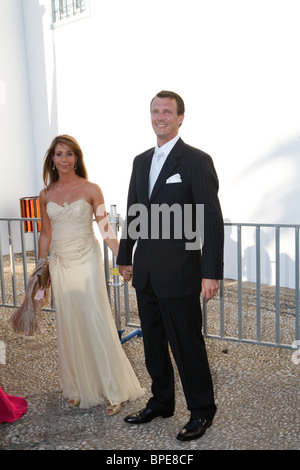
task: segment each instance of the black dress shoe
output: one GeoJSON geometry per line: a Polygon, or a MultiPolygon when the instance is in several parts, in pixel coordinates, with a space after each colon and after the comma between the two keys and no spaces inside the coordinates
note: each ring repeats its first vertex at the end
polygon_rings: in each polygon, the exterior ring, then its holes
{"type": "Polygon", "coordinates": [[[199,418],[191,418],[189,422],[185,425],[177,436],[177,439],[183,441],[188,441],[200,438],[201,437],[205,434],[206,430],[207,429],[211,426],[212,422],[212,420],[207,420],[199,418]]]}
{"type": "Polygon", "coordinates": [[[159,416],[161,416],[164,418],[171,417],[173,414],[173,410],[172,412],[168,411],[154,411],[147,407],[142,410],[139,411],[124,418],[125,423],[136,424],[140,424],[147,423],[151,421],[155,418],[159,416]]]}

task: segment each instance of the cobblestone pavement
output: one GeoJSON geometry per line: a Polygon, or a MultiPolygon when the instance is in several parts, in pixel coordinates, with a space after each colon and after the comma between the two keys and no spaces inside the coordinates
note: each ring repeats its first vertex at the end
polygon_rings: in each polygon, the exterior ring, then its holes
{"type": "MultiPolygon", "coordinates": [[[[18,422],[0,424],[0,450],[7,450],[162,450],[171,450],[181,452],[203,450],[300,450],[299,385],[300,365],[294,362],[293,350],[223,341],[207,338],[206,343],[213,378],[218,409],[213,425],[201,439],[187,443],[178,442],[176,435],[189,418],[176,367],[176,407],[174,416],[167,419],[158,418],[147,424],[139,426],[130,426],[122,420],[128,413],[141,409],[150,395],[150,381],[144,363],[142,338],[135,337],[122,345],[132,364],[141,383],[146,390],[146,397],[138,399],[135,403],[124,403],[120,413],[112,417],[107,417],[103,405],[86,410],[70,409],[62,395],[57,363],[55,316],[53,312],[45,312],[46,333],[27,337],[12,334],[6,322],[12,313],[12,309],[2,308],[0,312],[0,341],[5,344],[5,363],[0,365],[0,384],[6,393],[25,397],[28,403],[28,412],[18,422]]],[[[213,301],[209,305],[209,314],[212,318],[215,310],[218,317],[218,303],[213,301]]],[[[246,309],[251,318],[251,306],[246,309]]],[[[291,325],[294,320],[290,317],[291,325]]]]}

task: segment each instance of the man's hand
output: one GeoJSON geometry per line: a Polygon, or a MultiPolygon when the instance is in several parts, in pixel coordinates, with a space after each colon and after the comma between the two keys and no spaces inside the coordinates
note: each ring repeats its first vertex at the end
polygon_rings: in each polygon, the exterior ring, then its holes
{"type": "Polygon", "coordinates": [[[131,280],[133,272],[133,266],[131,265],[126,266],[122,265],[119,265],[119,273],[123,276],[124,280],[125,281],[127,282],[131,280]]]}
{"type": "Polygon", "coordinates": [[[218,292],[220,283],[219,280],[211,279],[202,279],[202,295],[204,299],[205,297],[206,302],[207,302],[214,297],[217,293],[218,292]]]}

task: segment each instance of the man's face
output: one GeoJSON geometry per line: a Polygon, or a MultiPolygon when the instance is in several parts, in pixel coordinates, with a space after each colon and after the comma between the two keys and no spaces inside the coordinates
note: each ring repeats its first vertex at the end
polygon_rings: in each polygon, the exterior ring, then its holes
{"type": "Polygon", "coordinates": [[[156,97],[153,101],[151,107],[151,116],[152,126],[157,138],[158,145],[161,146],[163,145],[175,137],[178,133],[179,128],[184,119],[184,115],[177,115],[177,104],[175,99],[167,98],[162,98],[156,97]]]}

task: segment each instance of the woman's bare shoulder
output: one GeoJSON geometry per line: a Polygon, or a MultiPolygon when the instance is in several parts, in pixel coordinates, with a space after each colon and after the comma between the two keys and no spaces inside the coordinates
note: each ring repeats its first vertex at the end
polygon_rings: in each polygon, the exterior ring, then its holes
{"type": "Polygon", "coordinates": [[[49,186],[50,187],[45,188],[40,191],[39,196],[40,202],[42,202],[46,204],[50,200],[51,196],[55,190],[56,183],[54,183],[49,186]]]}
{"type": "Polygon", "coordinates": [[[95,196],[101,194],[103,194],[102,193],[101,189],[99,185],[93,182],[89,181],[87,181],[87,185],[86,187],[88,191],[89,191],[91,195],[95,196]]]}

